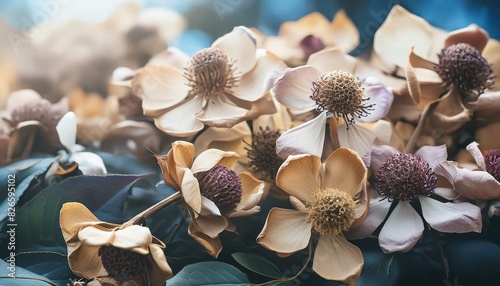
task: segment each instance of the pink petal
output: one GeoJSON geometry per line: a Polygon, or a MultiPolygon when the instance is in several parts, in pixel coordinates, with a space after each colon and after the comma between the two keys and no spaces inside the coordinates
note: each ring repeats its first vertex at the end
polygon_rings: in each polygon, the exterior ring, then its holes
{"type": "Polygon", "coordinates": [[[381,197],[374,198],[376,199],[371,199],[367,216],[363,222],[359,227],[355,229],[350,229],[346,234],[347,239],[362,239],[372,235],[375,230],[380,226],[385,219],[387,215],[390,208],[391,204],[388,200],[381,197]]]}
{"type": "Polygon", "coordinates": [[[394,100],[394,96],[390,89],[389,89],[384,85],[377,79],[373,77],[368,77],[363,81],[362,86],[365,90],[365,94],[370,99],[364,102],[365,105],[372,105],[373,111],[370,111],[368,116],[360,118],[358,122],[374,122],[386,116],[390,109],[394,100]]]}
{"type": "Polygon", "coordinates": [[[482,169],[480,170],[486,171],[486,165],[485,161],[484,156],[478,146],[479,145],[476,141],[472,142],[466,146],[466,150],[470,153],[476,162],[477,166],[482,169]]]}
{"type": "Polygon", "coordinates": [[[391,146],[385,145],[380,145],[382,146],[373,145],[371,151],[371,157],[370,168],[372,169],[373,173],[376,173],[383,163],[393,155],[400,153],[396,149],[391,146]]]}
{"type": "Polygon", "coordinates": [[[400,252],[406,252],[412,249],[415,244],[419,241],[423,233],[424,227],[422,219],[409,203],[408,201],[399,201],[395,208],[385,223],[379,235],[379,243],[382,249],[385,253],[400,252]]]}
{"type": "Polygon", "coordinates": [[[443,176],[453,185],[455,191],[470,199],[481,200],[497,199],[500,198],[500,183],[495,178],[485,171],[475,171],[458,167],[458,163],[450,161],[443,161],[435,169],[436,174],[443,176]]]}
{"type": "Polygon", "coordinates": [[[467,202],[459,202],[455,203],[451,202],[444,203],[429,197],[419,196],[419,200],[422,208],[422,214],[426,222],[433,228],[441,232],[452,233],[481,232],[482,224],[481,210],[476,206],[467,202]]]}
{"type": "Polygon", "coordinates": [[[430,168],[434,170],[437,165],[441,162],[447,159],[447,148],[445,144],[438,146],[424,146],[415,152],[415,155],[420,157],[423,160],[429,164],[430,168]]]}

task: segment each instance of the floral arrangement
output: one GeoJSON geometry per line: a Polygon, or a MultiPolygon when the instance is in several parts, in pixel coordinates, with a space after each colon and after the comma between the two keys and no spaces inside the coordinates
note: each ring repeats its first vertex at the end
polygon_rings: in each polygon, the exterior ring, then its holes
{"type": "MultiPolygon", "coordinates": [[[[131,6],[125,6],[100,28],[73,23],[77,32],[100,31],[91,38],[97,42],[109,37],[128,41],[125,49],[102,62],[107,53],[93,53],[94,47],[86,47],[91,53],[80,59],[65,58],[56,70],[59,78],[74,64],[100,61],[105,67],[96,76],[103,94],[86,92],[71,75],[58,88],[16,89],[12,85],[0,116],[0,179],[5,187],[0,200],[2,285],[426,285],[498,285],[500,259],[500,113],[500,42],[489,37],[487,31],[474,24],[455,31],[442,31],[396,4],[375,34],[372,53],[363,57],[348,54],[359,44],[359,32],[342,9],[331,21],[318,12],[282,25],[278,35],[270,35],[251,27],[238,26],[192,55],[164,43],[183,29],[186,20],[175,14],[178,30],[168,33],[157,24],[165,21],[161,11],[150,11],[145,15],[131,6]]],[[[48,27],[33,48],[52,38],[57,27],[48,27]]],[[[79,45],[68,40],[61,46],[72,47],[79,45]]]]}

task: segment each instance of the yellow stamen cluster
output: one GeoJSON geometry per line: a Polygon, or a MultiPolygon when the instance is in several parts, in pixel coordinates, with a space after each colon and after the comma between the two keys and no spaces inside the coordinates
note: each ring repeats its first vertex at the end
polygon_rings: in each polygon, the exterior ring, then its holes
{"type": "Polygon", "coordinates": [[[355,217],[355,204],[353,198],[348,194],[340,190],[329,188],[316,190],[312,201],[308,203],[309,208],[306,217],[307,221],[312,224],[313,229],[321,235],[337,235],[343,231],[348,230],[354,221],[355,217]]]}

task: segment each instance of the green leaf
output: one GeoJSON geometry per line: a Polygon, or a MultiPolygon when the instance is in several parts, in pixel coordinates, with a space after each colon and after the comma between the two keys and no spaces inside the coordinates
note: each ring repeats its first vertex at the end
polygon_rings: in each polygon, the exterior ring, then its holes
{"type": "MultiPolygon", "coordinates": [[[[5,260],[0,260],[0,285],[25,286],[42,286],[53,285],[57,286],[57,284],[44,277],[37,274],[31,272],[18,266],[15,267],[15,272],[12,273],[11,271],[9,262],[3,261],[5,260]],[[16,276],[13,278],[8,274],[16,276]]],[[[12,263],[15,264],[15,262],[12,263]]]]}
{"type": "Polygon", "coordinates": [[[2,186],[6,186],[6,192],[0,192],[0,221],[3,221],[7,216],[9,211],[9,207],[14,208],[21,197],[25,191],[36,177],[46,172],[53,162],[55,158],[51,158],[47,159],[29,159],[18,162],[0,169],[0,178],[2,181],[2,186]],[[9,197],[9,192],[13,194],[13,197],[9,197]]]}
{"type": "Polygon", "coordinates": [[[250,270],[261,275],[268,277],[275,278],[279,278],[283,277],[283,275],[277,266],[270,261],[258,255],[254,254],[238,252],[232,254],[232,257],[240,264],[250,270]]]}
{"type": "Polygon", "coordinates": [[[59,224],[59,215],[62,205],[67,202],[79,202],[85,205],[90,211],[94,211],[104,204],[117,193],[124,188],[129,188],[136,181],[145,176],[141,175],[109,175],[107,176],[79,176],[66,179],[43,190],[31,200],[23,205],[16,214],[15,222],[17,223],[16,230],[16,251],[43,250],[41,249],[30,249],[29,245],[36,244],[48,246],[59,246],[64,249],[66,248],[59,224]]]}
{"type": "Polygon", "coordinates": [[[186,266],[175,276],[167,281],[167,285],[184,286],[218,285],[219,286],[251,285],[246,275],[234,266],[220,262],[213,261],[211,262],[201,262],[186,266]]]}

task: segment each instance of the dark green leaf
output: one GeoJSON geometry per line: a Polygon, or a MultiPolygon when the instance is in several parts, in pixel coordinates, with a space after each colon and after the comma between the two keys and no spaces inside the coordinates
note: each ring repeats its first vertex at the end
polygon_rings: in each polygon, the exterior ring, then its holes
{"type": "Polygon", "coordinates": [[[66,179],[59,183],[50,186],[21,207],[16,214],[16,250],[20,251],[41,250],[39,249],[29,249],[28,244],[36,243],[48,246],[52,246],[56,245],[65,248],[65,244],[60,230],[59,221],[59,215],[62,205],[67,202],[79,202],[85,205],[89,210],[94,211],[104,204],[117,193],[124,188],[128,189],[137,180],[144,177],[144,175],[109,175],[107,176],[79,176],[66,179]]]}
{"type": "Polygon", "coordinates": [[[167,285],[184,286],[191,286],[212,285],[225,286],[246,285],[250,284],[246,275],[234,266],[220,262],[213,261],[211,262],[201,262],[186,266],[175,276],[167,281],[167,285]]]}
{"type": "Polygon", "coordinates": [[[239,253],[233,253],[232,256],[238,263],[250,270],[261,275],[268,277],[275,278],[279,278],[284,277],[279,269],[279,268],[270,261],[258,255],[254,254],[238,252],[239,253]]]}
{"type": "Polygon", "coordinates": [[[10,264],[4,260],[0,260],[0,285],[18,286],[42,286],[53,285],[57,286],[57,284],[44,277],[37,274],[31,272],[18,266],[15,267],[15,272],[11,273],[10,264]],[[8,274],[16,276],[12,278],[8,274]]]}
{"type": "Polygon", "coordinates": [[[36,177],[46,172],[50,165],[54,162],[54,158],[47,159],[29,159],[18,162],[0,169],[0,180],[2,180],[2,186],[6,186],[6,191],[0,193],[0,221],[3,221],[7,216],[9,211],[9,207],[16,207],[12,204],[17,203],[25,191],[36,177]],[[9,198],[10,192],[14,195],[9,198]]]}

